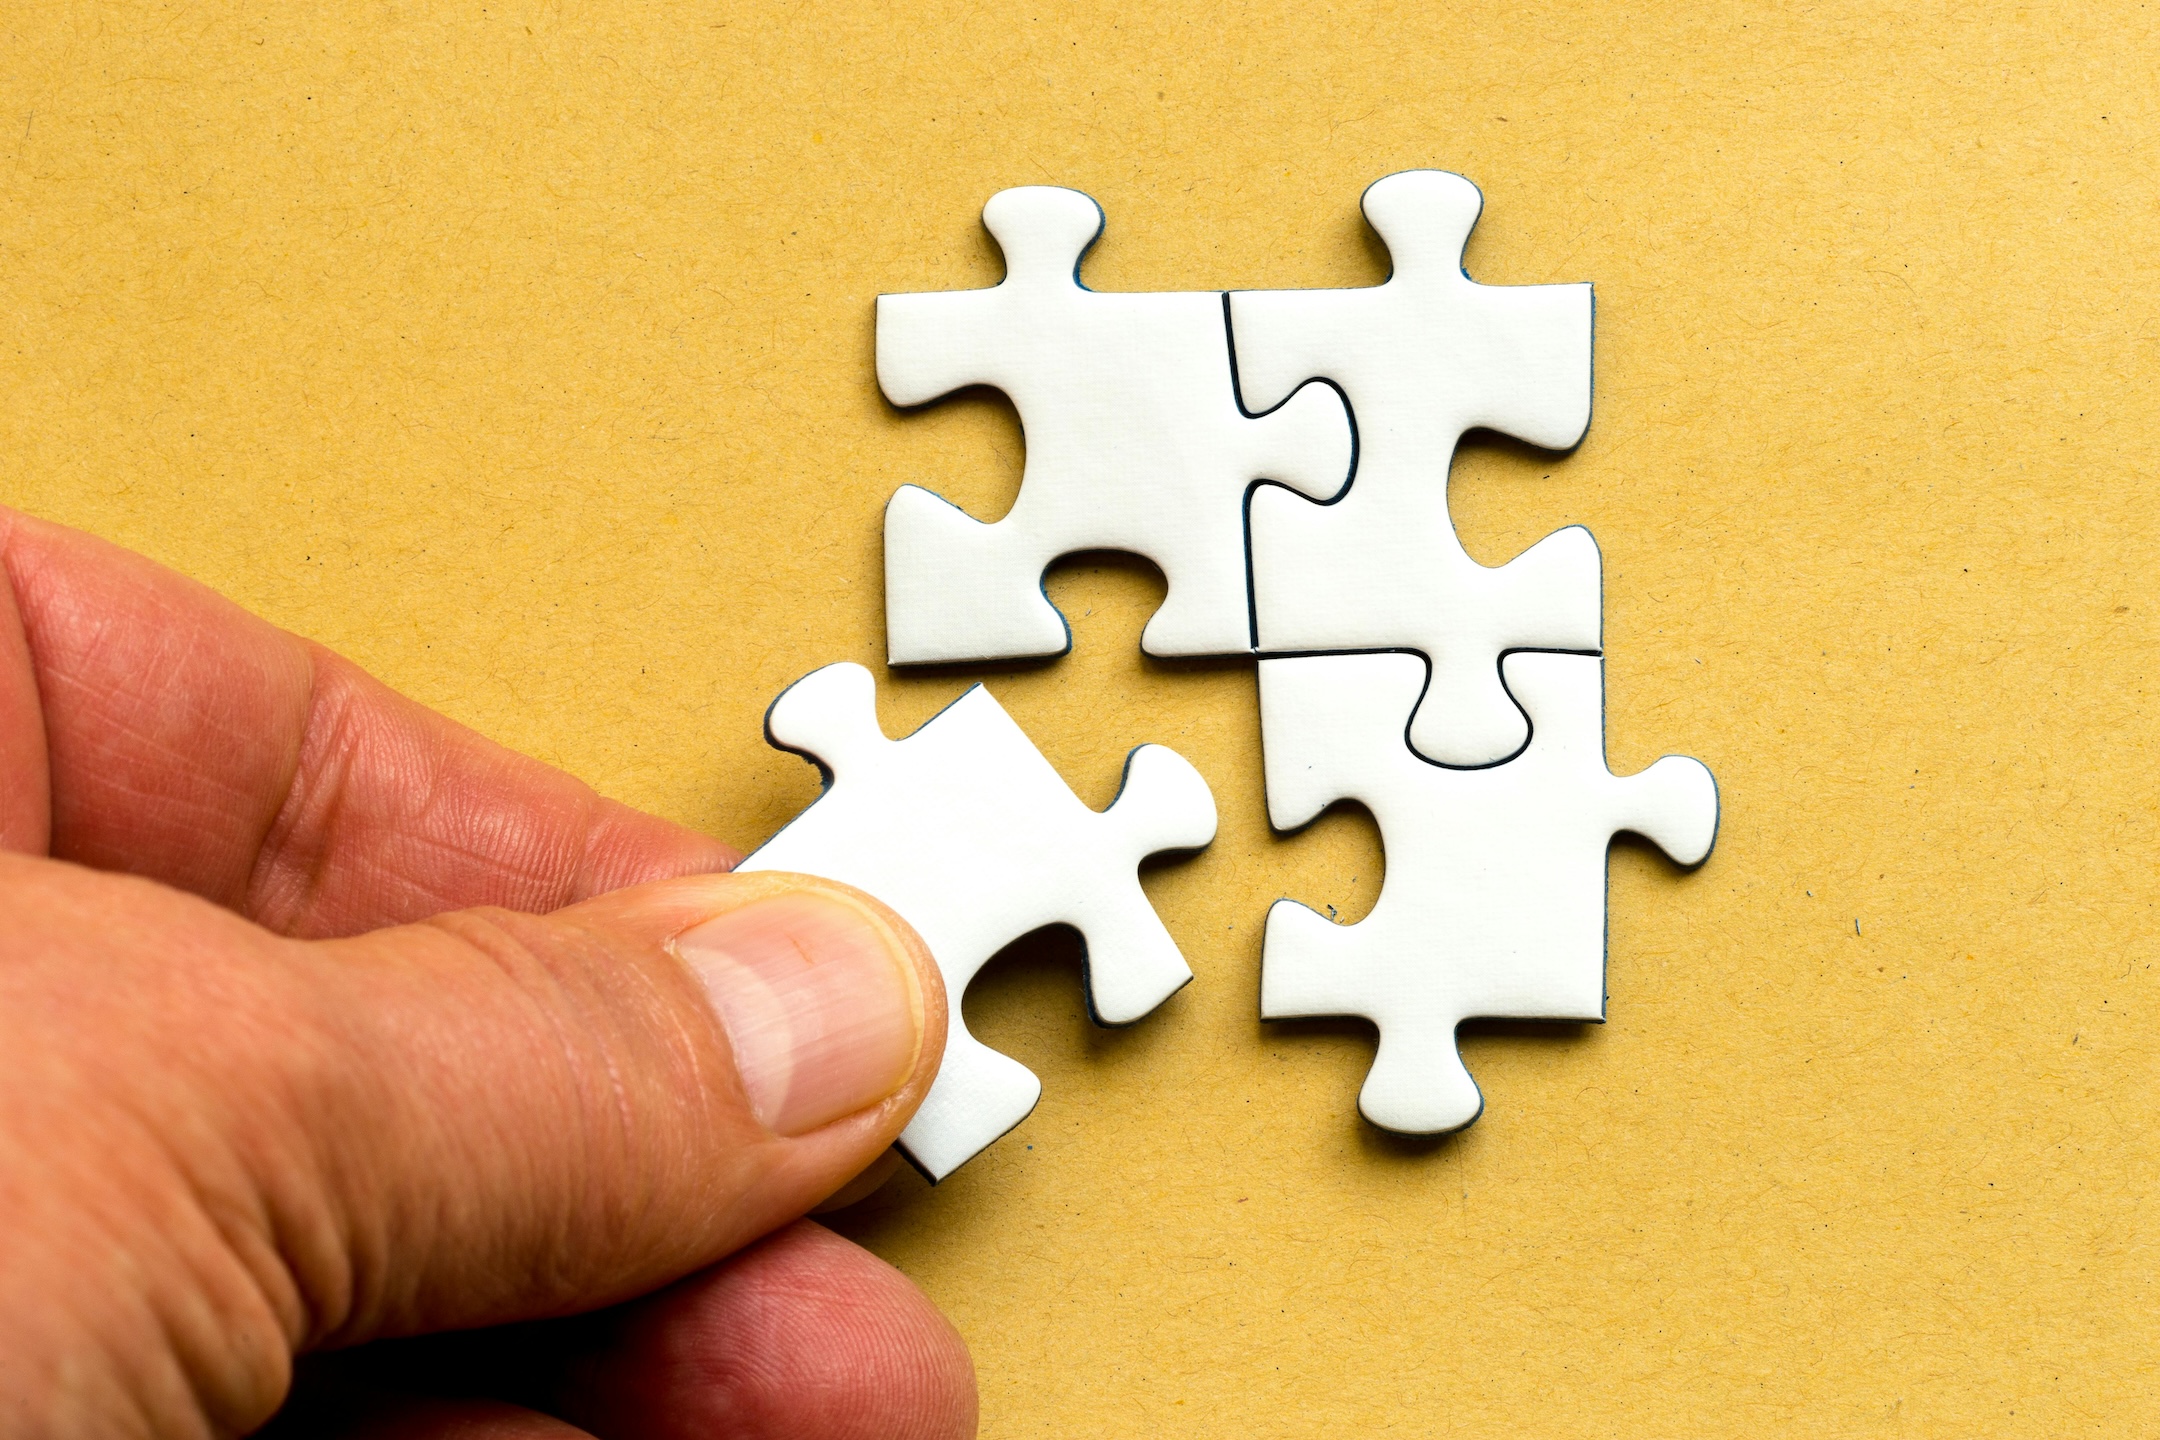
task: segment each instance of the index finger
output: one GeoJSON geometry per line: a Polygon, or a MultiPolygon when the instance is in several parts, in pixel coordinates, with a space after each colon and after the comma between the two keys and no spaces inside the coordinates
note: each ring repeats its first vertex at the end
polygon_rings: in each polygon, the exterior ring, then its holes
{"type": "Polygon", "coordinates": [[[0,508],[0,808],[0,847],[146,876],[219,902],[287,935],[343,935],[482,904],[540,913],[631,883],[730,868],[741,856],[717,841],[603,798],[578,779],[514,753],[392,691],[338,655],[260,620],[199,584],[95,537],[0,508]]]}

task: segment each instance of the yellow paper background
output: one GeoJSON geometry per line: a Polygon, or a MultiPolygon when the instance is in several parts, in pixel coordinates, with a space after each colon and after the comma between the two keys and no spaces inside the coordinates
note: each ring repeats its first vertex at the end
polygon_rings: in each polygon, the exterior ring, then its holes
{"type": "MultiPolygon", "coordinates": [[[[1466,543],[1495,563],[1565,522],[1588,523],[1606,554],[1610,758],[1626,772],[1671,749],[1704,757],[1724,789],[1719,851],[1691,877],[1630,846],[1613,860],[1609,1025],[1480,1030],[1463,1046],[1489,1107],[1468,1133],[1436,1144],[1384,1139],[1354,1115],[1371,1042],[1357,1026],[1256,1021],[1259,926],[1279,894],[1362,914],[1378,882],[1378,839],[1359,813],[1284,839],[1266,830],[1250,668],[1142,662],[1134,643],[1161,586],[1145,565],[1077,563],[1052,576],[1078,649],[1057,665],[987,672],[993,689],[1089,802],[1106,803],[1132,743],[1171,743],[1215,784],[1225,823],[1214,849],[1147,882],[1199,980],[1129,1032],[1087,1026],[1072,947],[1050,942],[987,976],[967,1002],[978,1031],[1043,1074],[1045,1101],[1023,1128],[935,1192],[908,1181],[842,1224],[922,1283],[974,1346],[989,1435],[2121,1435],[2151,1423],[2159,1006],[2154,936],[2155,382],[2160,380],[2154,13],[2143,6],[1521,5],[927,7],[378,3],[280,7],[17,0],[0,21],[0,498],[136,547],[349,654],[401,688],[626,800],[751,845],[814,795],[810,768],[763,746],[759,715],[782,685],[823,661],[881,656],[879,510],[893,487],[920,480],[990,519],[1016,492],[1020,435],[994,400],[898,415],[879,400],[870,366],[874,294],[992,283],[1000,269],[975,217],[994,189],[1044,181],[1087,189],[1110,217],[1087,277],[1101,289],[1347,285],[1384,273],[1354,207],[1372,178],[1415,165],[1461,170],[1488,196],[1468,266],[1488,283],[1596,282],[1596,419],[1572,456],[1473,444],[1452,489],[1466,543]]],[[[939,674],[886,687],[886,728],[911,729],[975,677],[939,674]]]]}

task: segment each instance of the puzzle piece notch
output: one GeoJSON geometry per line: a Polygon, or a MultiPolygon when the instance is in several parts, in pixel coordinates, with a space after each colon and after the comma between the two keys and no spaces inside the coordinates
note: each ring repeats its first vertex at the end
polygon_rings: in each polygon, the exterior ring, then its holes
{"type": "Polygon", "coordinates": [[[1043,571],[1060,556],[1097,548],[1133,552],[1156,562],[1168,582],[1165,600],[1142,634],[1143,649],[1158,656],[1246,653],[1251,647],[1243,506],[1250,485],[1263,478],[1318,499],[1340,492],[1351,465],[1350,425],[1339,397],[1326,385],[1286,389],[1284,403],[1257,417],[1238,408],[1222,301],[1218,292],[1102,293],[1081,286],[1077,267],[1103,226],[1101,210],[1084,194],[1051,186],[1000,191],[984,208],[984,222],[1006,255],[1007,277],[987,290],[881,295],[877,307],[877,368],[881,389],[897,405],[918,405],[975,384],[1004,391],[1019,413],[1027,449],[1019,498],[1004,518],[985,525],[922,487],[904,486],[888,502],[885,539],[888,657],[896,665],[1061,655],[1070,645],[1069,629],[1042,589],[1043,571]]]}
{"type": "Polygon", "coordinates": [[[1457,1050],[1456,1027],[1469,1017],[1596,1021],[1604,1019],[1606,851],[1615,832],[1640,833],[1683,867],[1702,863],[1714,843],[1718,813],[1716,782],[1700,761],[1669,755],[1633,777],[1613,776],[1603,754],[1602,663],[1597,657],[1525,652],[1506,657],[1506,681],[1528,710],[1534,733],[1526,753],[1502,767],[1451,771],[1420,760],[1404,743],[1404,724],[1424,685],[1424,667],[1415,655],[1373,654],[1263,660],[1259,667],[1269,820],[1279,831],[1300,828],[1336,800],[1354,799],[1371,810],[1382,836],[1387,871],[1380,896],[1366,918],[1344,927],[1291,900],[1270,909],[1264,943],[1261,1010],[1264,1019],[1353,1014],[1375,1022],[1380,1044],[1360,1098],[1360,1111],[1376,1126],[1405,1133],[1442,1133],[1474,1122],[1484,1103],[1457,1050]]]}
{"type": "Polygon", "coordinates": [[[899,1143],[916,1165],[935,1182],[1025,1119],[1040,1096],[1040,1081],[1023,1066],[977,1041],[963,1023],[961,999],[980,966],[1010,941],[1048,924],[1069,923],[1086,941],[1089,1009],[1102,1023],[1125,1024],[1143,1017],[1191,979],[1191,972],[1140,887],[1136,868],[1149,853],[1200,848],[1212,840],[1217,822],[1212,795],[1197,771],[1173,751],[1150,744],[1130,753],[1120,794],[1106,812],[1092,811],[1077,798],[987,690],[978,684],[905,740],[888,739],[876,722],[874,678],[862,666],[843,663],[814,672],[781,694],[767,713],[769,741],[812,759],[826,779],[826,793],[737,868],[746,871],[792,870],[839,880],[879,897],[917,929],[937,960],[949,997],[948,1036],[940,1073],[899,1143]]]}
{"type": "Polygon", "coordinates": [[[1600,563],[1594,541],[1578,526],[1555,533],[1502,567],[1483,567],[1461,547],[1446,506],[1449,466],[1462,433],[1483,426],[1547,448],[1572,448],[1590,421],[1593,298],[1590,285],[1486,286],[1463,273],[1462,250],[1483,206],[1473,183],[1445,171],[1411,171],[1385,177],[1366,190],[1363,211],[1395,261],[1390,278],[1376,287],[1230,294],[1235,363],[1249,403],[1262,403],[1319,377],[1341,386],[1356,418],[1359,453],[1354,480],[1339,500],[1320,506],[1275,487],[1256,490],[1249,508],[1254,614],[1262,654],[1413,648],[1433,661],[1433,683],[1410,728],[1412,747],[1431,761],[1462,768],[1494,764],[1518,752],[1528,739],[1524,717],[1502,692],[1498,657],[1513,647],[1595,652],[1601,645],[1600,563]]]}

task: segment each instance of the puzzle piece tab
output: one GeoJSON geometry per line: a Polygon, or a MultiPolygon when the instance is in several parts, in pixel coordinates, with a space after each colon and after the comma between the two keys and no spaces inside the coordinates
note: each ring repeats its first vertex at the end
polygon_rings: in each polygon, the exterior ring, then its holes
{"type": "Polygon", "coordinates": [[[1040,1081],[1024,1066],[976,1041],[962,1022],[962,996],[979,968],[1010,941],[1048,924],[1069,923],[1086,940],[1089,1006],[1098,1023],[1125,1025],[1146,1015],[1191,979],[1191,972],[1139,886],[1136,867],[1150,853],[1204,847],[1215,836],[1216,812],[1208,786],[1188,762],[1168,748],[1147,744],[1129,754],[1122,789],[1109,810],[1096,813],[1080,801],[986,689],[977,685],[905,740],[892,741],[878,728],[873,677],[860,665],[842,663],[815,671],[780,694],[767,714],[768,740],[813,760],[828,780],[825,794],[737,868],[815,874],[855,886],[882,900],[919,931],[940,966],[949,999],[950,1026],[941,1071],[899,1143],[918,1167],[935,1182],[1025,1119],[1040,1095],[1040,1081]]]}
{"type": "Polygon", "coordinates": [[[1496,763],[1522,748],[1528,728],[1501,686],[1498,658],[1514,648],[1596,651],[1600,646],[1600,556],[1588,532],[1576,526],[1554,533],[1503,567],[1485,568],[1465,552],[1450,521],[1446,492],[1450,462],[1462,433],[1483,426],[1546,448],[1566,449],[1579,442],[1590,416],[1592,293],[1588,284],[1493,287],[1472,282],[1462,270],[1462,252],[1483,204],[1476,186],[1458,174],[1414,170],[1384,177],[1364,193],[1364,214],[1393,257],[1393,274],[1378,287],[1231,293],[1233,352],[1246,404],[1266,407],[1318,376],[1334,381],[1346,393],[1357,425],[1357,472],[1341,500],[1320,506],[1273,486],[1255,492],[1250,509],[1254,610],[1262,653],[1412,648],[1431,660],[1432,685],[1410,724],[1410,744],[1426,758],[1457,767],[1496,763]]]}
{"type": "Polygon", "coordinates": [[[1266,478],[1318,499],[1339,492],[1348,475],[1352,440],[1340,398],[1326,386],[1283,386],[1279,407],[1256,418],[1240,411],[1232,379],[1222,297],[1217,293],[1097,293],[1080,285],[1077,268],[1104,225],[1094,200],[1070,189],[1025,186],[992,196],[982,218],[1006,256],[1007,278],[988,290],[882,295],[877,303],[877,369],[881,388],[896,405],[917,406],[972,384],[996,387],[1013,401],[1023,426],[1026,454],[1021,495],[1004,519],[982,524],[925,489],[904,486],[890,500],[885,520],[888,657],[895,665],[1060,655],[1070,646],[1068,627],[1042,591],[1043,570],[1061,555],[1097,548],[1134,552],[1155,561],[1167,580],[1167,597],[1142,634],[1143,649],[1160,657],[1244,653],[1251,649],[1243,502],[1251,483],[1266,478]]]}
{"type": "Polygon", "coordinates": [[[1365,919],[1343,927],[1288,899],[1270,910],[1264,944],[1260,1010],[1265,1019],[1350,1015],[1370,1018],[1379,1029],[1378,1051],[1360,1097],[1360,1112],[1382,1129],[1421,1134],[1455,1130],[1476,1120],[1484,1101],[1456,1051],[1456,1027],[1471,1017],[1596,1021],[1604,1017],[1606,851],[1616,831],[1639,833],[1684,867],[1702,863],[1714,843],[1718,814],[1716,782],[1700,761],[1669,755],[1635,776],[1614,777],[1603,754],[1602,661],[1596,657],[1524,651],[1502,662],[1509,685],[1527,708],[1534,733],[1526,752],[1505,766],[1454,771],[1426,763],[1404,745],[1404,726],[1425,684],[1424,665],[1413,655],[1394,653],[1270,659],[1259,665],[1266,786],[1271,823],[1283,831],[1305,825],[1337,799],[1359,800],[1372,812],[1382,835],[1386,870],[1381,895],[1365,919]]]}

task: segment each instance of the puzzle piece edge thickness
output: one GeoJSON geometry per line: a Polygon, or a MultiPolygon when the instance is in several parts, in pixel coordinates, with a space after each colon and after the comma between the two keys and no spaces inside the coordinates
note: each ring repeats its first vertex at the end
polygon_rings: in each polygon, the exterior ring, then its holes
{"type": "Polygon", "coordinates": [[[1589,532],[1573,526],[1551,534],[1499,567],[1482,566],[1463,549],[1448,511],[1451,460],[1463,432],[1484,427],[1545,448],[1570,450],[1586,432],[1591,412],[1594,293],[1589,284],[1484,285],[1466,276],[1462,252],[1484,204],[1477,187],[1459,174],[1431,170],[1396,172],[1369,186],[1361,202],[1368,224],[1389,250],[1394,269],[1379,286],[1229,293],[1233,351],[1247,403],[1258,406],[1322,378],[1343,390],[1358,428],[1357,474],[1339,500],[1325,506],[1264,488],[1251,498],[1250,538],[1257,648],[1264,654],[1411,648],[1433,662],[1434,682],[1408,727],[1412,746],[1429,760],[1459,768],[1495,764],[1520,752],[1529,730],[1498,675],[1500,656],[1520,647],[1594,652],[1601,648],[1601,561],[1589,532]]]}

